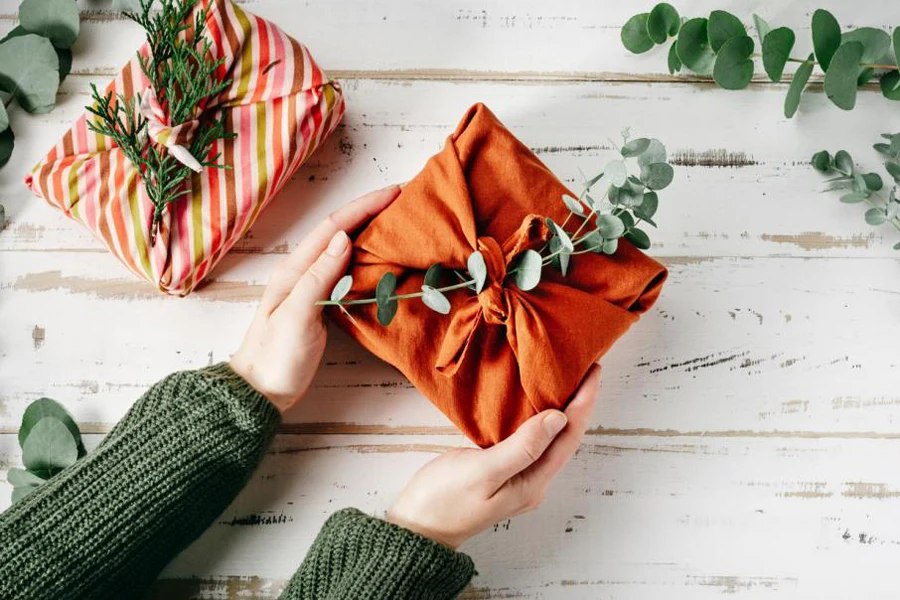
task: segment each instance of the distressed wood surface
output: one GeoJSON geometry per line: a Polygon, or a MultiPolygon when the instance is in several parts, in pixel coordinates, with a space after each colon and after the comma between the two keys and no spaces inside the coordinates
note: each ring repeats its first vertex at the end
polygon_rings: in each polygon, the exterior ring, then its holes
{"type": "MultiPolygon", "coordinates": [[[[786,85],[758,81],[742,92],[723,91],[695,77],[667,75],[664,48],[638,57],[622,49],[618,29],[627,18],[653,2],[453,0],[441,3],[404,1],[242,0],[244,7],[274,21],[309,45],[324,68],[341,77],[349,99],[347,119],[213,274],[208,286],[186,299],[163,298],[132,277],[82,229],[28,195],[21,177],[83,110],[90,83],[102,84],[132,55],[142,33],[109,9],[109,0],[80,0],[84,18],[72,76],[64,83],[57,110],[44,116],[11,115],[18,142],[12,162],[0,172],[0,196],[11,221],[0,238],[0,468],[21,463],[14,433],[26,404],[45,394],[70,407],[93,446],[147,386],[171,371],[224,360],[237,345],[272,266],[323,216],[357,194],[414,176],[472,102],[483,101],[563,179],[574,184],[614,155],[611,142],[623,127],[664,140],[676,169],[676,181],[662,194],[653,251],[672,273],[659,304],[605,357],[602,399],[584,446],[538,512],[499,525],[466,545],[481,572],[464,598],[621,599],[685,598],[894,598],[900,547],[900,426],[900,354],[900,266],[891,229],[867,227],[858,206],[841,205],[806,163],[815,150],[845,147],[867,166],[879,167],[871,144],[880,132],[900,130],[898,114],[876,91],[864,91],[854,112],[838,111],[814,84],[793,121],[780,116],[786,85]]],[[[169,567],[151,597],[170,599],[276,598],[329,512],[348,504],[380,515],[416,468],[442,449],[466,443],[451,425],[395,371],[336,331],[306,404],[290,417],[252,483],[207,534],[169,567]]],[[[809,17],[816,7],[830,8],[845,26],[885,25],[892,4],[875,0],[856,2],[735,0],[726,7],[749,22],[751,12],[798,31],[798,55],[809,50],[809,17]]],[[[14,27],[18,0],[0,0],[0,34],[14,27]]],[[[723,3],[695,0],[675,4],[684,15],[705,15],[723,3]]],[[[0,510],[8,505],[9,485],[0,480],[0,510]]]]}

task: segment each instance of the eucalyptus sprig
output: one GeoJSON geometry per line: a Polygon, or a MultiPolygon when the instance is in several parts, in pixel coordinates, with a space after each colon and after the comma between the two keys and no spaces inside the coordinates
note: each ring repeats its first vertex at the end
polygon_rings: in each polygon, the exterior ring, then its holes
{"type": "Polygon", "coordinates": [[[80,32],[80,14],[75,0],[22,0],[18,12],[19,24],[0,40],[0,168],[10,160],[16,138],[10,124],[8,109],[15,100],[28,113],[47,113],[54,108],[59,87],[71,70],[72,62],[72,53],[70,49],[77,39],[80,32]]]}
{"type": "Polygon", "coordinates": [[[73,464],[86,453],[78,426],[68,412],[60,404],[49,398],[42,398],[30,404],[24,413],[18,435],[18,439],[22,452],[24,469],[10,468],[7,474],[7,480],[13,487],[12,502],[18,501],[73,464]]]}
{"type": "MultiPolygon", "coordinates": [[[[875,226],[889,224],[900,232],[900,198],[898,198],[898,186],[900,186],[900,134],[886,134],[881,136],[888,141],[874,144],[873,148],[885,158],[884,167],[895,183],[886,196],[881,194],[884,188],[883,180],[879,174],[873,172],[865,173],[857,166],[849,153],[845,150],[841,150],[832,155],[827,151],[820,151],[813,155],[811,163],[817,171],[835,176],[828,181],[829,185],[826,191],[839,190],[846,192],[840,198],[841,202],[853,204],[864,203],[869,206],[865,214],[865,219],[868,224],[875,226]]],[[[893,245],[894,250],[900,250],[900,241],[893,245]]]]}
{"type": "Polygon", "coordinates": [[[713,10],[708,17],[684,19],[670,3],[659,3],[648,13],[637,14],[627,21],[620,32],[623,45],[633,53],[643,53],[674,38],[668,52],[668,68],[671,75],[684,68],[701,75],[710,75],[719,86],[728,89],[741,89],[750,84],[754,74],[754,58],[761,58],[764,70],[772,81],[780,82],[787,62],[799,65],[793,73],[784,106],[784,115],[790,119],[798,108],[801,96],[816,66],[824,73],[824,87],[827,97],[837,106],[845,110],[854,109],[858,87],[878,78],[883,95],[889,100],[900,100],[900,28],[895,28],[892,36],[880,29],[863,27],[843,32],[836,18],[828,10],[817,9],[812,16],[811,29],[814,52],[805,57],[790,56],[796,40],[796,33],[788,27],[771,28],[760,16],[752,15],[761,47],[761,53],[754,53],[755,46],[740,18],[724,10],[713,10]]]}
{"type": "MultiPolygon", "coordinates": [[[[587,253],[614,255],[622,237],[641,249],[649,249],[652,243],[646,231],[638,227],[642,222],[656,228],[654,220],[659,201],[657,192],[667,187],[673,181],[674,171],[668,162],[664,145],[656,138],[638,138],[629,140],[627,129],[623,134],[623,144],[619,150],[621,157],[607,163],[599,174],[585,181],[582,192],[577,198],[567,195],[560,197],[569,213],[560,224],[547,217],[546,222],[554,236],[540,250],[528,249],[513,258],[507,269],[506,277],[522,291],[530,291],[540,284],[544,267],[553,266],[565,277],[569,270],[572,257],[587,253]],[[635,169],[636,174],[629,174],[629,161],[635,169]]],[[[384,273],[377,284],[373,298],[346,299],[353,285],[352,275],[346,275],[337,282],[328,300],[316,304],[338,306],[352,320],[346,307],[376,303],[378,322],[384,326],[388,326],[396,315],[399,300],[420,299],[427,307],[441,314],[449,314],[452,306],[445,293],[461,290],[476,294],[481,293],[487,283],[488,273],[484,256],[476,250],[467,259],[467,275],[435,263],[426,271],[420,291],[396,295],[397,279],[393,271],[384,273]],[[447,284],[451,272],[456,275],[458,282],[447,284]]]]}
{"type": "MultiPolygon", "coordinates": [[[[150,50],[149,57],[138,54],[141,67],[160,102],[165,105],[172,127],[200,117],[199,126],[191,141],[189,151],[203,167],[226,168],[231,166],[216,164],[222,153],[210,154],[217,140],[232,138],[235,134],[227,131],[224,114],[221,118],[202,118],[202,111],[208,101],[232,84],[220,76],[219,69],[225,58],[212,59],[212,43],[204,34],[208,9],[197,10],[193,24],[193,42],[185,41],[183,33],[192,27],[188,18],[198,0],[139,0],[139,12],[124,14],[144,28],[150,50]]],[[[148,121],[138,109],[140,97],[126,98],[120,94],[115,98],[111,91],[102,96],[92,84],[93,104],[86,109],[97,117],[87,125],[91,130],[111,138],[140,173],[148,196],[154,207],[150,233],[151,245],[155,243],[161,217],[167,206],[189,193],[184,184],[192,174],[192,170],[173,156],[165,146],[153,142],[148,135],[148,121]]]]}

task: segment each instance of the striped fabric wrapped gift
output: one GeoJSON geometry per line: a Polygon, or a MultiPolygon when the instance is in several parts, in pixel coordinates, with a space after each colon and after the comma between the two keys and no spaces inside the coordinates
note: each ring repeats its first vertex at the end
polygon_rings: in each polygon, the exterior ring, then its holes
{"type": "MultiPolygon", "coordinates": [[[[220,164],[229,165],[227,169],[205,168],[191,177],[186,197],[166,205],[155,241],[151,241],[153,206],[137,171],[111,139],[88,130],[90,115],[86,111],[25,180],[34,193],[86,227],[135,274],[150,281],[166,294],[187,295],[245,233],[297,169],[334,129],[345,111],[341,87],[319,69],[306,48],[271,23],[242,10],[230,0],[201,0],[194,9],[208,9],[205,35],[210,38],[215,58],[224,57],[224,79],[232,79],[232,84],[205,107],[205,117],[225,115],[227,127],[236,137],[217,141],[212,153],[221,152],[220,164]]],[[[113,80],[108,89],[127,98],[140,97],[149,86],[136,56],[113,80]]],[[[167,146],[178,128],[169,127],[163,112],[158,123],[151,122],[150,137],[167,146]]],[[[148,52],[146,45],[139,51],[146,56],[148,52]]]]}

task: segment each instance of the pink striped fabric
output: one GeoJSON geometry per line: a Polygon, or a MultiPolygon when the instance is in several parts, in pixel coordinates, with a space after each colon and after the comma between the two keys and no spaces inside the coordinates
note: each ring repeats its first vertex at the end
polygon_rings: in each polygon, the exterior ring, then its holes
{"type": "MultiPolygon", "coordinates": [[[[166,207],[155,244],[150,243],[153,207],[138,173],[112,140],[88,130],[87,123],[93,116],[86,112],[50,151],[25,180],[34,193],[90,229],[130,270],[170,294],[185,295],[195,288],[236,241],[246,233],[259,214],[339,122],[345,109],[341,87],[319,69],[306,48],[271,23],[244,11],[228,0],[200,0],[197,5],[208,8],[206,35],[212,40],[214,54],[225,59],[222,76],[234,82],[204,109],[216,117],[224,113],[228,127],[238,137],[219,141],[212,151],[222,153],[218,163],[230,165],[229,169],[205,168],[190,179],[188,195],[166,207]]],[[[127,98],[138,97],[149,85],[135,56],[106,89],[127,98]]],[[[139,52],[148,54],[146,45],[139,52]]]]}

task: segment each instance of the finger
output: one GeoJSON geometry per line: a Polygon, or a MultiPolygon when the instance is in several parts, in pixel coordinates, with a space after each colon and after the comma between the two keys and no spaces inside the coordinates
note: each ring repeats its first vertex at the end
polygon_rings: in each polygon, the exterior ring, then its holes
{"type": "Polygon", "coordinates": [[[566,425],[566,416],[558,410],[548,410],[535,415],[523,423],[511,436],[482,453],[482,463],[486,471],[484,479],[492,485],[491,494],[501,487],[506,481],[524,470],[539,460],[558,434],[566,425]]]}
{"type": "Polygon", "coordinates": [[[290,255],[280,263],[267,286],[260,304],[260,309],[269,314],[284,300],[295,286],[300,278],[322,253],[337,231],[353,232],[389,205],[400,193],[399,185],[390,187],[367,194],[351,202],[334,212],[314,228],[290,255]]]}
{"type": "Polygon", "coordinates": [[[522,474],[526,488],[531,488],[533,493],[542,494],[553,479],[575,454],[582,441],[593,414],[600,387],[600,366],[594,365],[588,373],[565,411],[568,421],[566,429],[558,435],[551,445],[538,461],[522,474]]]}
{"type": "Polygon", "coordinates": [[[344,231],[340,230],[331,239],[324,250],[300,278],[287,297],[278,308],[278,310],[286,309],[294,312],[295,317],[305,321],[320,316],[323,306],[316,305],[316,301],[327,299],[331,291],[338,280],[345,272],[350,259],[352,245],[348,236],[344,231]]]}

